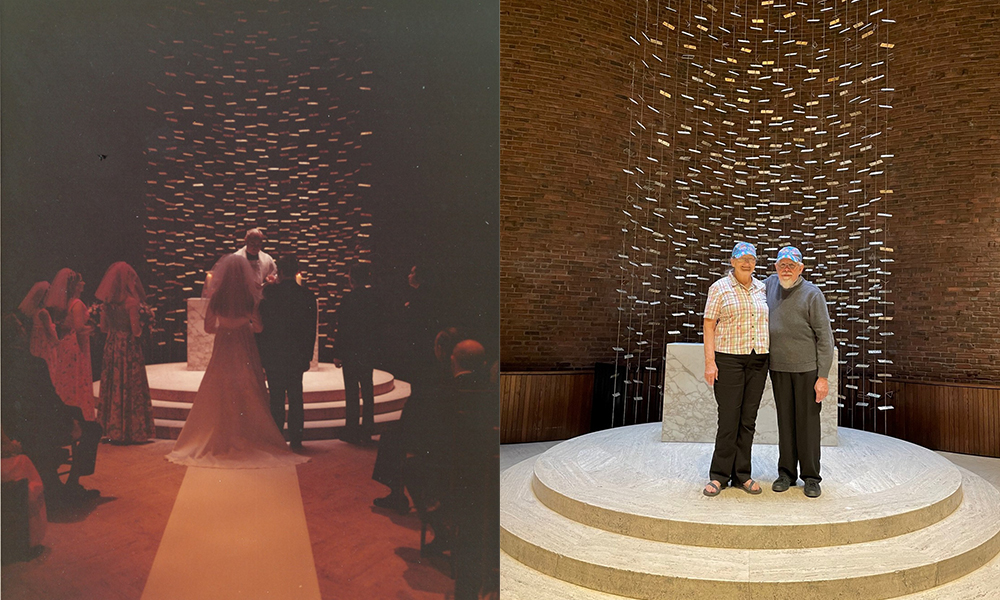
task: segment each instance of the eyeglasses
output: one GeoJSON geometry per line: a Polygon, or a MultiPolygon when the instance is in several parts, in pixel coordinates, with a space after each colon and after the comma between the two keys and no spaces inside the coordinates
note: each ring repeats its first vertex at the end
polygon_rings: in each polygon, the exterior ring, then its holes
{"type": "Polygon", "coordinates": [[[756,258],[751,255],[745,255],[741,257],[733,260],[739,263],[748,264],[756,264],[756,258]]]}
{"type": "Polygon", "coordinates": [[[793,271],[798,265],[794,263],[781,263],[776,265],[776,269],[779,270],[793,271]]]}

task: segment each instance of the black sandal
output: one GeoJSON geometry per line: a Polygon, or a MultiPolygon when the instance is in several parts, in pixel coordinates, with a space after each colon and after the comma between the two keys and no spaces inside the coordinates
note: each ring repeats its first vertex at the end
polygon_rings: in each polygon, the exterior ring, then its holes
{"type": "Polygon", "coordinates": [[[742,484],[741,487],[744,491],[752,495],[757,495],[762,493],[762,488],[756,481],[751,478],[742,484]],[[756,485],[756,489],[752,489],[756,485]]]}
{"type": "Polygon", "coordinates": [[[704,495],[710,497],[714,497],[720,494],[722,490],[725,486],[720,483],[716,483],[716,480],[712,480],[704,487],[706,488],[702,490],[704,495]]]}

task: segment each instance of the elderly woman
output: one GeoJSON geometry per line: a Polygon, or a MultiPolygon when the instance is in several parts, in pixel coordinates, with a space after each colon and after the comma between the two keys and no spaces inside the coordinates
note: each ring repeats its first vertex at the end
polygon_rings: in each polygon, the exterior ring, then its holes
{"type": "Polygon", "coordinates": [[[761,494],[761,486],[751,478],[751,452],[757,414],[768,373],[769,340],[767,296],[764,283],[752,277],[756,264],[756,248],[749,243],[739,242],[733,248],[730,261],[733,270],[710,287],[704,315],[705,380],[713,386],[718,408],[718,428],[710,472],[710,480],[702,492],[707,496],[717,496],[727,485],[738,486],[750,494],[761,494]]]}

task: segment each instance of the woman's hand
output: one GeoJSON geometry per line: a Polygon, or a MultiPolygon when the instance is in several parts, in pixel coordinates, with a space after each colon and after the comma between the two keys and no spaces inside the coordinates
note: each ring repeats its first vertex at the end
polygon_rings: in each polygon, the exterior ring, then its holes
{"type": "Polygon", "coordinates": [[[713,386],[718,377],[718,369],[715,361],[707,361],[704,376],[706,381],[708,385],[713,386]]]}
{"type": "Polygon", "coordinates": [[[703,341],[705,356],[705,372],[704,377],[709,386],[713,386],[718,377],[718,369],[715,360],[715,336],[716,320],[712,319],[705,319],[703,330],[703,341]]]}

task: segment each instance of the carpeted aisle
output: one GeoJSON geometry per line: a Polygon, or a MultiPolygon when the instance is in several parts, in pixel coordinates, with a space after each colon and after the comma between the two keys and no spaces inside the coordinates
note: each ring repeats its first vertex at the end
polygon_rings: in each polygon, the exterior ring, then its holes
{"type": "Polygon", "coordinates": [[[320,593],[296,470],[295,466],[266,469],[220,469],[188,467],[156,555],[141,600],[209,599],[214,600],[260,598],[320,600],[320,593]]]}

